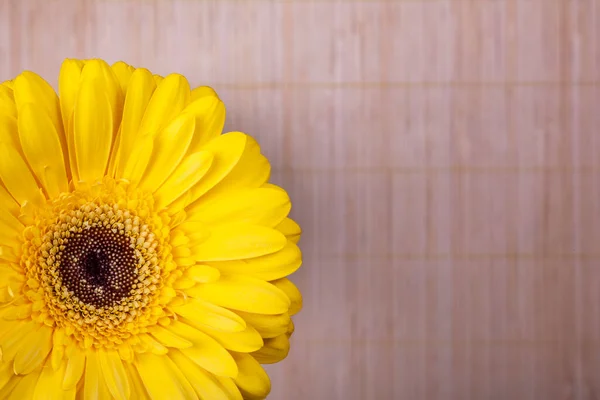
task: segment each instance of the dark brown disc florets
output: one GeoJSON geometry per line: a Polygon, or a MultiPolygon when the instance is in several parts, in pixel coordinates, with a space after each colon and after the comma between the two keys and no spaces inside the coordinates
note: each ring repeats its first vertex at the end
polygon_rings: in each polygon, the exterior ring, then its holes
{"type": "Polygon", "coordinates": [[[90,227],[69,237],[62,251],[58,254],[59,270],[63,283],[81,302],[99,308],[112,306],[130,295],[137,278],[135,248],[135,239],[102,226],[90,227]]]}

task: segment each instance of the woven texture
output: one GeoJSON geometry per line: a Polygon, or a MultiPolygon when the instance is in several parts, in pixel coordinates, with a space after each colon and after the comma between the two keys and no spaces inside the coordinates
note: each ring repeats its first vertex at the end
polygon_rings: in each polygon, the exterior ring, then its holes
{"type": "Polygon", "coordinates": [[[228,107],[227,129],[244,131],[256,137],[273,165],[273,180],[288,189],[294,202],[293,215],[303,226],[304,267],[292,277],[305,295],[304,310],[299,314],[288,360],[268,368],[273,381],[272,399],[447,400],[596,399],[600,392],[600,152],[598,93],[600,77],[599,4],[594,0],[280,0],[140,0],[134,1],[0,0],[0,80],[8,79],[25,69],[37,71],[55,85],[61,61],[66,57],[101,57],[110,61],[123,60],[159,73],[180,72],[194,84],[213,85],[228,107]]]}

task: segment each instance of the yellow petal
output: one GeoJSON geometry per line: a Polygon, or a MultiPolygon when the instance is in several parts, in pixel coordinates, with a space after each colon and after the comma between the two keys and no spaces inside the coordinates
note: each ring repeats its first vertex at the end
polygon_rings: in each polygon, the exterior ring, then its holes
{"type": "Polygon", "coordinates": [[[230,223],[244,223],[274,227],[281,223],[287,216],[291,208],[291,203],[289,197],[285,191],[271,188],[249,188],[228,192],[225,195],[212,197],[208,200],[196,203],[193,207],[188,207],[187,211],[189,215],[187,221],[198,221],[208,224],[214,225],[230,223]]]}
{"type": "MultiPolygon", "coordinates": [[[[111,115],[114,121],[121,121],[124,98],[118,79],[111,67],[103,60],[99,59],[91,59],[86,62],[82,70],[81,80],[84,85],[86,81],[94,81],[96,87],[101,88],[106,95],[109,105],[111,115]]],[[[118,127],[118,123],[113,123],[113,134],[115,133],[118,127]]]]}
{"type": "Polygon", "coordinates": [[[133,361],[134,354],[130,344],[124,343],[125,344],[121,344],[118,348],[118,351],[120,356],[123,361],[129,362],[133,361]]]}
{"type": "Polygon", "coordinates": [[[175,229],[177,230],[173,230],[170,239],[170,243],[173,248],[182,246],[185,247],[189,244],[189,240],[185,234],[185,232],[179,229],[175,229]]]}
{"type": "Polygon", "coordinates": [[[186,291],[189,296],[203,299],[207,301],[224,307],[242,311],[265,314],[280,314],[288,311],[290,305],[290,301],[284,292],[272,285],[262,280],[243,276],[222,276],[218,281],[199,285],[186,291]]]}
{"type": "MultiPolygon", "coordinates": [[[[47,364],[43,367],[34,392],[33,399],[56,400],[64,400],[75,399],[76,393],[76,389],[63,390],[62,386],[58,383],[63,380],[67,363],[63,363],[59,369],[55,371],[52,367],[47,364]]],[[[93,399],[93,397],[86,397],[86,399],[93,399]]]]}
{"type": "Polygon", "coordinates": [[[173,259],[174,259],[175,264],[181,267],[187,267],[195,264],[195,262],[192,257],[191,258],[189,254],[185,255],[177,255],[179,256],[174,255],[173,259]]]}
{"type": "Polygon", "coordinates": [[[186,156],[160,188],[155,192],[156,204],[157,208],[159,209],[168,205],[187,191],[199,181],[200,181],[210,168],[213,160],[213,155],[207,151],[203,151],[186,156]]]}
{"type": "MultiPolygon", "coordinates": [[[[6,343],[9,338],[17,339],[22,336],[17,332],[21,332],[25,326],[26,322],[22,321],[18,321],[10,322],[3,321],[0,325],[0,348],[2,351],[0,355],[6,350],[6,343]]],[[[6,311],[6,309],[0,311],[0,317],[3,318],[6,311]]],[[[29,320],[28,323],[32,323],[29,320]]]]}
{"type": "Polygon", "coordinates": [[[284,313],[277,315],[270,315],[250,313],[240,311],[236,311],[236,313],[245,320],[247,324],[255,328],[263,338],[272,338],[286,333],[291,320],[289,313],[284,313]]]}
{"type": "Polygon", "coordinates": [[[286,294],[286,295],[290,300],[291,304],[288,313],[291,315],[295,315],[302,309],[303,301],[301,293],[297,287],[290,280],[286,278],[282,278],[269,282],[272,284],[286,294]]]}
{"type": "Polygon", "coordinates": [[[8,116],[15,118],[17,117],[17,110],[12,89],[4,85],[0,85],[0,108],[1,112],[2,112],[8,116]]]}
{"type": "Polygon", "coordinates": [[[69,168],[71,180],[73,182],[79,182],[76,150],[75,141],[74,114],[70,116],[68,123],[68,128],[66,128],[67,144],[68,148],[69,168]]]}
{"type": "MultiPolygon", "coordinates": [[[[3,305],[12,301],[14,297],[14,293],[11,288],[7,285],[8,286],[4,286],[0,287],[0,303],[3,305]]],[[[1,313],[4,314],[4,312],[1,313]]]]}
{"type": "Polygon", "coordinates": [[[276,228],[276,229],[283,233],[287,238],[295,243],[298,243],[300,239],[302,231],[300,226],[293,220],[289,218],[285,218],[276,228]]]}
{"type": "Polygon", "coordinates": [[[181,306],[173,307],[173,311],[180,316],[187,319],[200,326],[206,326],[224,332],[242,332],[246,327],[244,320],[238,315],[233,312],[205,301],[198,299],[190,299],[181,306]]]}
{"type": "Polygon", "coordinates": [[[127,375],[122,362],[117,351],[111,350],[102,350],[98,352],[98,357],[101,371],[109,391],[115,399],[125,400],[129,399],[131,392],[127,375]]]}
{"type": "Polygon", "coordinates": [[[287,328],[286,334],[288,337],[289,338],[291,337],[295,330],[295,326],[292,320],[290,320],[290,324],[288,326],[288,330],[287,328]]]}
{"type": "MultiPolygon", "coordinates": [[[[9,143],[3,139],[0,139],[0,177],[5,186],[15,200],[16,200],[22,205],[26,202],[30,202],[37,205],[41,205],[43,201],[43,197],[40,192],[40,189],[32,173],[27,164],[21,155],[20,149],[15,148],[13,144],[9,143]]],[[[0,138],[6,137],[5,129],[14,129],[16,134],[16,124],[14,127],[6,124],[0,117],[0,138]]]]}
{"type": "Polygon", "coordinates": [[[233,379],[245,399],[263,399],[271,392],[271,383],[269,377],[263,368],[254,357],[243,353],[232,353],[238,367],[239,373],[237,377],[233,379]]]}
{"type": "Polygon", "coordinates": [[[163,80],[158,85],[150,100],[140,126],[140,134],[145,134],[156,135],[176,116],[180,113],[189,102],[190,98],[190,91],[189,84],[186,78],[178,74],[170,74],[163,80]]]}
{"type": "Polygon", "coordinates": [[[210,266],[197,264],[199,265],[191,265],[185,272],[186,276],[198,283],[202,283],[213,282],[217,280],[220,276],[219,270],[210,266]]]}
{"type": "Polygon", "coordinates": [[[50,120],[60,144],[62,155],[66,155],[66,138],[64,132],[59,100],[57,95],[51,85],[38,75],[32,72],[25,71],[16,78],[14,82],[14,95],[15,101],[19,114],[19,118],[21,118],[22,109],[26,104],[33,103],[45,111],[44,114],[48,116],[50,120]]]}
{"type": "Polygon", "coordinates": [[[205,95],[189,104],[182,112],[195,117],[195,133],[190,146],[190,152],[194,152],[199,151],[204,144],[217,137],[222,133],[226,115],[225,111],[225,107],[223,103],[216,95],[205,95]]]}
{"type": "MultiPolygon", "coordinates": [[[[249,325],[247,325],[244,331],[238,332],[224,332],[204,326],[196,326],[196,327],[206,333],[213,338],[226,349],[241,352],[251,352],[260,349],[263,345],[263,339],[256,329],[249,325]]],[[[194,323],[185,320],[193,326],[195,326],[194,323]]]]}
{"type": "Polygon", "coordinates": [[[86,361],[84,381],[84,398],[87,400],[102,400],[111,398],[110,392],[105,382],[102,378],[97,352],[94,350],[89,350],[86,355],[86,361]]]}
{"type": "Polygon", "coordinates": [[[24,157],[23,155],[19,137],[17,119],[4,114],[0,113],[0,141],[14,148],[14,150],[24,157]]]}
{"type": "MultiPolygon", "coordinates": [[[[14,249],[8,246],[4,245],[0,245],[0,260],[4,261],[18,263],[20,258],[16,255],[16,254],[14,249]]],[[[12,292],[17,294],[17,291],[12,292]]]]}
{"type": "Polygon", "coordinates": [[[191,100],[192,102],[206,96],[217,97],[219,97],[218,96],[214,89],[208,86],[201,86],[194,88],[191,92],[191,100]]]}
{"type": "Polygon", "coordinates": [[[231,132],[220,136],[208,142],[202,149],[208,151],[214,155],[213,165],[210,170],[198,184],[193,187],[189,196],[189,200],[190,204],[216,185],[234,168],[242,156],[246,147],[247,140],[247,135],[239,132],[231,132]]]}
{"type": "Polygon", "coordinates": [[[192,248],[192,253],[196,260],[200,262],[213,261],[223,261],[244,259],[262,256],[268,254],[274,253],[284,248],[287,242],[285,236],[278,231],[263,226],[243,224],[229,224],[218,226],[212,229],[209,238],[192,248]]]}
{"type": "Polygon", "coordinates": [[[219,382],[221,386],[227,390],[228,395],[233,399],[238,399],[238,392],[241,399],[242,397],[237,386],[233,381],[231,378],[216,376],[216,378],[219,382]]]}
{"type": "Polygon", "coordinates": [[[107,166],[111,149],[113,134],[113,116],[107,95],[103,88],[98,86],[96,80],[84,80],[80,88],[74,112],[74,142],[76,155],[78,178],[82,181],[92,183],[100,179],[104,176],[107,166]]]}
{"type": "Polygon", "coordinates": [[[243,188],[259,187],[268,181],[271,169],[269,161],[262,154],[259,146],[255,139],[246,134],[246,144],[242,156],[228,174],[205,195],[204,201],[230,191],[234,189],[243,188]]]}
{"type": "Polygon", "coordinates": [[[41,327],[39,323],[30,320],[19,326],[22,328],[15,330],[13,330],[4,337],[0,343],[1,354],[3,362],[12,361],[18,352],[21,350],[22,346],[27,345],[26,338],[27,340],[27,335],[23,335],[23,332],[37,331],[41,327]]]}
{"type": "Polygon", "coordinates": [[[0,389],[4,387],[11,379],[14,375],[14,370],[13,372],[12,364],[8,362],[1,362],[0,360],[0,389]]]}
{"type": "Polygon", "coordinates": [[[41,370],[39,370],[28,374],[22,377],[18,382],[10,394],[9,399],[19,400],[24,399],[32,399],[34,394],[37,383],[40,376],[41,370]]]}
{"type": "Polygon", "coordinates": [[[153,75],[153,79],[157,85],[161,83],[165,78],[159,75],[155,74],[153,75]]]}
{"type": "Polygon", "coordinates": [[[162,344],[167,347],[178,348],[187,348],[192,346],[192,342],[180,337],[175,334],[170,330],[159,325],[155,325],[149,329],[152,336],[162,344]]]}
{"type": "Polygon", "coordinates": [[[43,325],[39,330],[35,330],[25,334],[25,344],[16,355],[13,367],[16,374],[29,374],[43,363],[52,348],[52,338],[53,330],[43,325]]]}
{"type": "Polygon", "coordinates": [[[289,352],[290,346],[288,335],[284,334],[274,338],[266,339],[263,348],[250,354],[261,364],[271,364],[279,362],[286,358],[289,352]]]}
{"type": "Polygon", "coordinates": [[[268,281],[278,279],[289,275],[295,272],[302,264],[302,255],[300,250],[296,244],[288,240],[286,246],[279,251],[271,254],[259,257],[233,261],[213,262],[210,264],[219,270],[224,274],[244,275],[268,281]]]}
{"type": "Polygon", "coordinates": [[[198,399],[194,390],[183,374],[170,358],[163,356],[159,356],[147,353],[138,354],[136,363],[137,369],[142,380],[151,399],[155,400],[178,399],[198,399]]]}
{"type": "Polygon", "coordinates": [[[136,145],[130,154],[127,160],[121,177],[124,178],[133,183],[139,182],[147,166],[153,151],[153,139],[150,135],[146,135],[137,139],[136,145]]]}
{"type": "Polygon", "coordinates": [[[179,235],[178,231],[182,231],[180,233],[188,239],[185,245],[190,245],[190,243],[198,243],[204,240],[210,236],[210,232],[209,227],[205,224],[201,222],[197,221],[186,221],[179,224],[174,232],[179,235]]]}
{"type": "Polygon", "coordinates": [[[179,247],[173,248],[172,251],[173,256],[177,258],[188,257],[190,256],[191,252],[186,246],[181,246],[179,247]]]}
{"type": "MultiPolygon", "coordinates": [[[[0,245],[0,262],[4,265],[10,265],[12,269],[19,270],[20,267],[18,263],[19,263],[19,259],[13,254],[14,250],[10,247],[5,245],[0,245]],[[11,251],[10,258],[5,253],[7,249],[11,251]]],[[[15,293],[20,293],[17,291],[13,291],[12,284],[9,282],[3,282],[0,286],[8,290],[9,286],[12,293],[10,293],[11,298],[14,297],[15,293]]],[[[0,314],[2,313],[0,310],[0,314]]]]}
{"type": "Polygon", "coordinates": [[[81,74],[84,64],[83,60],[67,59],[62,64],[59,75],[59,90],[60,106],[63,124],[66,132],[69,127],[69,122],[71,119],[75,105],[81,81],[81,74]]]}
{"type": "Polygon", "coordinates": [[[140,184],[142,188],[151,191],[157,190],[181,162],[187,150],[192,138],[194,132],[195,124],[194,118],[184,114],[177,117],[160,132],[155,139],[153,148],[154,150],[140,184]]]}
{"type": "Polygon", "coordinates": [[[0,209],[0,243],[16,248],[19,246],[22,240],[22,234],[24,227],[20,222],[15,216],[4,209],[0,209]]]}
{"type": "Polygon", "coordinates": [[[141,341],[143,345],[147,348],[147,350],[154,354],[159,355],[163,355],[168,353],[168,349],[158,341],[153,338],[147,334],[141,334],[137,336],[141,341]]]}
{"type": "MultiPolygon", "coordinates": [[[[8,263],[0,262],[0,285],[4,285],[9,280],[17,279],[24,280],[25,278],[18,272],[8,263]]],[[[0,214],[4,211],[0,210],[0,214]]],[[[0,231],[3,229],[0,227],[0,231]]],[[[6,309],[3,311],[6,312],[6,309]]]]}
{"type": "MultiPolygon", "coordinates": [[[[66,333],[65,329],[59,328],[54,330],[52,337],[52,366],[56,371],[62,362],[63,358],[65,354],[65,349],[64,349],[66,341],[66,333]]],[[[71,353],[74,350],[70,349],[71,353]]],[[[27,282],[30,284],[31,280],[27,282]]]]}
{"type": "Polygon", "coordinates": [[[124,366],[127,373],[132,390],[131,390],[135,395],[131,400],[140,399],[148,399],[149,395],[136,367],[135,363],[125,363],[124,366]]]}
{"type": "Polygon", "coordinates": [[[242,400],[241,394],[233,384],[233,391],[230,385],[225,385],[221,383],[220,379],[200,367],[192,361],[180,351],[169,352],[169,356],[186,377],[195,390],[200,399],[221,400],[242,400]]]}
{"type": "Polygon", "coordinates": [[[174,321],[168,326],[174,333],[192,342],[194,346],[180,351],[197,364],[208,371],[220,376],[233,377],[237,375],[237,368],[235,362],[228,351],[216,341],[205,333],[182,322],[174,321]]]}
{"type": "MultiPolygon", "coordinates": [[[[140,68],[134,71],[128,84],[128,89],[126,93],[124,107],[121,129],[120,139],[118,143],[118,150],[114,153],[117,158],[115,169],[117,179],[122,177],[128,160],[133,156],[132,151],[136,146],[140,124],[145,113],[149,102],[156,88],[152,75],[147,69],[140,68]]],[[[147,157],[150,158],[151,150],[147,157]]],[[[153,139],[149,138],[150,144],[153,139]]]]}
{"type": "Polygon", "coordinates": [[[0,182],[0,208],[1,208],[11,213],[15,217],[19,216],[20,210],[20,206],[15,200],[8,192],[4,186],[0,182]]]}
{"type": "MultiPolygon", "coordinates": [[[[116,172],[117,164],[119,157],[120,144],[122,140],[122,127],[120,124],[118,130],[114,138],[111,151],[109,155],[109,159],[107,168],[106,172],[106,176],[113,178],[116,177],[116,172]]],[[[119,124],[119,121],[114,121],[118,124],[119,124]]]]}
{"type": "MultiPolygon", "coordinates": [[[[23,300],[23,298],[15,297],[22,292],[24,282],[22,280],[14,279],[9,279],[8,282],[4,282],[3,285],[5,284],[8,289],[10,295],[15,301],[13,305],[15,307],[7,307],[7,309],[4,313],[4,319],[8,320],[13,319],[27,318],[31,315],[32,305],[31,303],[18,301],[16,300],[23,300]]],[[[0,247],[0,258],[4,256],[3,251],[9,247],[3,246],[5,247],[0,247]]],[[[13,260],[8,260],[11,262],[17,262],[19,261],[13,260]]]]}
{"type": "Polygon", "coordinates": [[[119,62],[114,63],[111,67],[115,75],[119,82],[122,92],[126,93],[129,81],[135,69],[133,66],[129,65],[122,61],[117,61],[119,62]]]}
{"type": "Polygon", "coordinates": [[[180,278],[176,280],[173,284],[173,288],[177,290],[182,289],[187,289],[192,287],[196,285],[195,281],[189,278],[185,277],[180,277],[180,278]]]}
{"type": "Polygon", "coordinates": [[[3,387],[0,387],[0,398],[3,399],[8,399],[10,394],[14,389],[24,378],[25,377],[21,376],[13,375],[3,387]]]}
{"type": "Polygon", "coordinates": [[[51,198],[56,198],[60,193],[68,191],[68,179],[60,136],[51,120],[44,110],[34,103],[29,103],[22,106],[19,112],[18,127],[23,153],[43,187],[51,198]]]}
{"type": "Polygon", "coordinates": [[[80,380],[83,374],[86,362],[86,358],[84,353],[80,351],[75,351],[69,356],[67,366],[65,373],[64,379],[62,383],[62,387],[66,390],[75,388],[80,380]]]}

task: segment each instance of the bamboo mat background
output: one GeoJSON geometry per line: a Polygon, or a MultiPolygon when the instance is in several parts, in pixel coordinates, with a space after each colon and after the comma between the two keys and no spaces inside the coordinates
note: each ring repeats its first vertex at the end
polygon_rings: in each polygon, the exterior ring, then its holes
{"type": "Polygon", "coordinates": [[[288,189],[294,202],[293,214],[303,226],[304,266],[293,278],[305,295],[304,311],[298,315],[291,353],[283,363],[269,367],[273,382],[272,399],[443,400],[600,399],[600,153],[598,93],[600,50],[598,41],[600,10],[597,0],[281,0],[140,0],[134,1],[0,0],[0,78],[8,80],[25,68],[37,71],[55,85],[60,64],[65,57],[101,57],[111,61],[122,60],[160,73],[181,72],[195,85],[208,83],[220,93],[228,108],[227,128],[255,135],[273,164],[273,180],[288,189]]]}

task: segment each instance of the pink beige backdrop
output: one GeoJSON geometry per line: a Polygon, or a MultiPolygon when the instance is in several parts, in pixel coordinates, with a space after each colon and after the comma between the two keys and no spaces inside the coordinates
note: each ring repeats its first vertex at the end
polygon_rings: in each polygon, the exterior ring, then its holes
{"type": "Polygon", "coordinates": [[[101,57],[110,61],[123,60],[159,73],[180,72],[194,84],[210,84],[221,94],[228,108],[227,128],[254,134],[273,163],[273,180],[289,189],[294,203],[293,214],[303,226],[304,267],[293,277],[306,296],[289,358],[281,364],[269,367],[273,382],[272,399],[417,400],[527,400],[600,399],[600,148],[598,103],[600,75],[600,2],[593,0],[281,0],[127,0],[0,0],[0,80],[9,79],[24,69],[35,70],[55,85],[61,61],[66,57],[101,57]]]}

